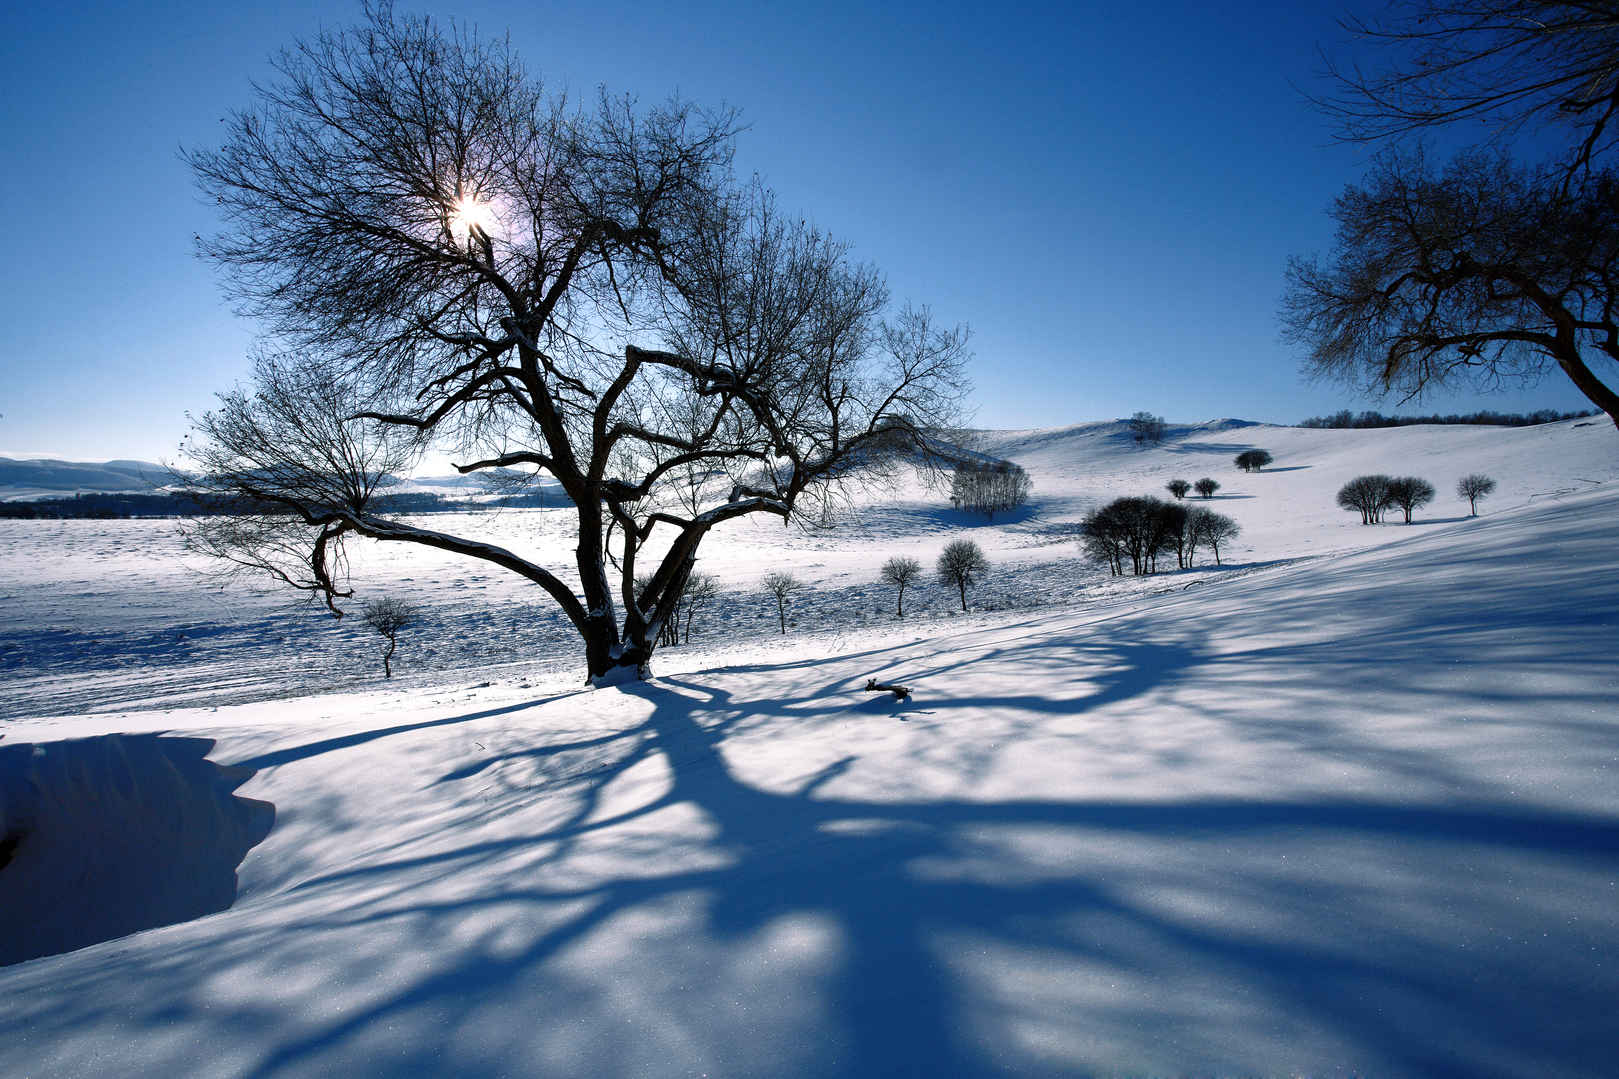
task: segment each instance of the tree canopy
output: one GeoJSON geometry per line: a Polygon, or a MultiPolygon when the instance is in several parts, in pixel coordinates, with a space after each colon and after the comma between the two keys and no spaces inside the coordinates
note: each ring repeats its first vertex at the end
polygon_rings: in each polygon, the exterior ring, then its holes
{"type": "Polygon", "coordinates": [[[374,6],[362,26],[325,32],[282,53],[252,107],[231,115],[223,145],[187,154],[198,182],[224,219],[200,251],[221,269],[232,298],[267,330],[253,385],[229,392],[196,425],[188,454],[212,488],[278,511],[199,524],[196,545],[321,597],[336,614],[345,596],[343,545],[355,537],[423,544],[501,565],[539,584],[581,633],[589,675],[598,680],[644,675],[664,622],[672,615],[703,539],[718,524],[753,513],[813,521],[844,480],[929,457],[933,433],[959,422],[968,332],[937,327],[926,307],[895,307],[876,268],[853,261],[846,245],[778,208],[769,190],[730,173],[737,115],[676,100],[651,108],[603,93],[587,108],[550,94],[523,68],[509,42],[374,6]],[[375,497],[384,477],[408,472],[431,446],[455,453],[460,471],[553,476],[577,512],[574,571],[521,557],[478,538],[421,529],[379,510],[375,497]]]}

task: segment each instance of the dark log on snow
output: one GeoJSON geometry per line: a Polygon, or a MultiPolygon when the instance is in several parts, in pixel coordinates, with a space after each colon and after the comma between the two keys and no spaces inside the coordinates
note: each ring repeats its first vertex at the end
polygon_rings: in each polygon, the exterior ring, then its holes
{"type": "Polygon", "coordinates": [[[865,690],[869,692],[892,692],[897,700],[904,700],[910,696],[910,690],[902,685],[878,683],[875,678],[870,678],[866,684],[865,690]]]}

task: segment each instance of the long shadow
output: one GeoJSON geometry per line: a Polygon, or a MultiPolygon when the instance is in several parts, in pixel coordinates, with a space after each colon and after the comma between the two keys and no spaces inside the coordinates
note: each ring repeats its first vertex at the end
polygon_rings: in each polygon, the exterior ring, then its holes
{"type": "Polygon", "coordinates": [[[443,726],[464,723],[534,708],[570,694],[559,694],[553,696],[477,712],[385,728],[370,729],[349,735],[330,738],[256,756],[236,763],[238,767],[257,769],[273,767],[303,760],[329,752],[349,748],[390,736],[443,726]]]}
{"type": "MultiPolygon", "coordinates": [[[[790,792],[763,789],[739,779],[724,751],[725,742],[753,717],[833,715],[841,706],[817,703],[848,688],[841,679],[806,688],[793,700],[742,698],[715,677],[667,679],[623,690],[653,706],[646,723],[617,735],[490,757],[443,776],[440,784],[469,779],[495,764],[532,765],[555,753],[622,743],[626,755],[593,775],[567,819],[534,835],[509,837],[335,874],[305,884],[313,889],[360,877],[400,881],[393,891],[367,888],[353,909],[322,924],[358,925],[421,917],[453,919],[514,904],[582,906],[515,952],[469,948],[403,989],[282,1046],[260,1063],[258,1076],[303,1067],[350,1040],[424,1009],[452,1024],[619,917],[683,896],[700,896],[704,931],[719,941],[741,942],[781,919],[810,916],[839,930],[842,958],[821,986],[824,1043],[810,1064],[821,1075],[989,1075],[1028,1070],[973,1030],[983,1005],[942,943],[965,935],[1044,955],[1046,964],[1138,965],[1143,957],[1122,940],[1156,939],[1399,1071],[1435,1074],[1482,1069],[1487,1050],[1459,1062],[1434,1049],[1433,1023],[1464,1045],[1530,1044],[1559,1003],[1542,999],[1505,1016],[1488,988],[1455,984],[1454,969],[1368,956],[1328,941],[1263,935],[1151,905],[1094,868],[1029,879],[925,873],[919,867],[959,864],[981,854],[984,829],[1018,828],[1076,843],[1139,842],[1220,849],[1230,843],[1399,844],[1401,848],[1462,852],[1483,863],[1512,852],[1619,871],[1619,819],[1481,802],[1427,805],[1352,799],[1271,802],[1210,797],[1150,803],[1110,800],[883,800],[826,796],[825,789],[857,759],[851,755],[826,765],[790,792]],[[605,836],[675,806],[696,810],[710,827],[702,846],[725,857],[719,866],[633,873],[567,886],[556,872],[586,835],[605,836]],[[450,872],[490,858],[527,857],[506,886],[465,898],[429,901],[413,894],[412,872],[435,864],[450,872]],[[668,786],[642,804],[598,819],[606,785],[652,755],[668,766],[668,786]],[[1118,937],[1061,931],[1074,923],[1112,926],[1118,937]]],[[[1232,662],[1194,642],[1112,640],[1061,648],[1044,662],[1097,668],[1083,695],[1052,703],[1033,694],[960,700],[947,694],[948,676],[963,661],[949,660],[916,670],[917,681],[943,686],[931,708],[1015,708],[1076,713],[1173,687],[1179,673],[1213,662],[1232,662]]],[[[1267,903],[1298,915],[1321,908],[1321,897],[1273,881],[1267,903]]],[[[1552,1040],[1549,1063],[1590,1059],[1552,1040]]],[[[968,660],[1023,659],[1016,646],[968,660]]]]}

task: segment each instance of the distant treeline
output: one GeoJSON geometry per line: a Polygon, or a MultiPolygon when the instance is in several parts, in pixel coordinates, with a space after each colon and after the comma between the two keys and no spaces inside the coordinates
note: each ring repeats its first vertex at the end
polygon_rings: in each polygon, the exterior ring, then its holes
{"type": "Polygon", "coordinates": [[[1352,412],[1346,409],[1328,416],[1309,418],[1296,425],[1303,428],[1338,429],[1380,428],[1417,425],[1481,425],[1523,427],[1587,417],[1598,414],[1593,411],[1560,412],[1548,409],[1524,414],[1505,414],[1487,410],[1474,413],[1420,416],[1386,416],[1375,411],[1352,412]]]}
{"type": "MultiPolygon", "coordinates": [[[[21,519],[108,519],[186,517],[279,512],[271,507],[184,492],[157,493],[82,493],[69,497],[0,502],[0,518],[21,519]]],[[[380,496],[372,507],[380,512],[392,514],[438,513],[501,507],[557,505],[558,495],[544,501],[537,493],[519,494],[493,500],[466,501],[429,493],[405,493],[380,496]]]]}

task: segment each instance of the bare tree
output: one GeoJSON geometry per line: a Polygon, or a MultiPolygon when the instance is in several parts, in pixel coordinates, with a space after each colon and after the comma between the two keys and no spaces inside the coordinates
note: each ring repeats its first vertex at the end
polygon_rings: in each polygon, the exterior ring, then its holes
{"type": "Polygon", "coordinates": [[[1139,444],[1155,444],[1162,441],[1165,431],[1165,422],[1163,417],[1144,411],[1138,411],[1125,421],[1135,441],[1139,444]]]}
{"type": "Polygon", "coordinates": [[[952,542],[945,547],[937,562],[937,573],[941,583],[957,586],[963,613],[967,610],[967,589],[988,572],[989,562],[980,547],[972,541],[963,539],[952,542]]]}
{"type": "Polygon", "coordinates": [[[777,607],[781,634],[785,634],[786,628],[785,614],[794,596],[805,587],[802,583],[790,573],[783,571],[773,571],[765,576],[763,583],[765,589],[774,599],[777,607]]]}
{"type": "Polygon", "coordinates": [[[1476,502],[1494,492],[1496,485],[1495,480],[1483,474],[1469,474],[1459,479],[1456,490],[1458,498],[1468,500],[1471,516],[1477,516],[1476,502]]]}
{"type": "Polygon", "coordinates": [[[897,601],[896,616],[903,619],[903,595],[908,586],[921,575],[923,567],[919,561],[912,558],[895,556],[886,561],[881,568],[881,574],[884,581],[896,587],[897,591],[897,601]]]}
{"type": "Polygon", "coordinates": [[[1435,496],[1435,489],[1428,481],[1415,477],[1398,477],[1388,484],[1388,497],[1390,505],[1399,507],[1404,512],[1404,523],[1411,523],[1414,510],[1432,502],[1435,496]]]}
{"type": "MultiPolygon", "coordinates": [[[[698,611],[719,594],[718,582],[711,575],[694,571],[687,578],[659,635],[659,644],[665,646],[676,646],[684,641],[689,642],[695,617],[698,611]]],[[[649,575],[637,578],[636,587],[638,591],[643,591],[651,584],[649,575]]]]}
{"type": "Polygon", "coordinates": [[[1314,374],[1415,400],[1427,389],[1463,379],[1488,387],[1511,381],[1530,381],[1554,366],[1619,426],[1619,395],[1589,364],[1598,360],[1610,371],[1619,355],[1619,175],[1594,171],[1567,190],[1550,171],[1522,169],[1495,155],[1468,154],[1435,173],[1420,153],[1383,155],[1363,185],[1345,190],[1330,212],[1338,224],[1336,248],[1326,265],[1313,258],[1291,260],[1282,316],[1286,335],[1307,350],[1307,368],[1314,374]]]}
{"type": "Polygon", "coordinates": [[[1214,555],[1217,566],[1221,565],[1220,550],[1221,543],[1226,542],[1240,534],[1240,527],[1230,517],[1208,510],[1199,508],[1193,511],[1194,517],[1188,522],[1199,542],[1207,544],[1214,555]]]}
{"type": "Polygon", "coordinates": [[[1201,497],[1208,500],[1221,486],[1219,482],[1211,478],[1206,477],[1200,479],[1194,484],[1194,488],[1201,497]]]}
{"type": "Polygon", "coordinates": [[[1191,485],[1186,481],[1182,479],[1175,479],[1166,484],[1166,489],[1178,500],[1182,500],[1190,489],[1191,485]]]}
{"type": "Polygon", "coordinates": [[[1619,112],[1619,51],[1614,48],[1619,5],[1610,0],[1551,2],[1544,0],[1396,0],[1382,19],[1349,19],[1347,29],[1379,50],[1370,63],[1332,64],[1337,92],[1317,102],[1339,121],[1341,135],[1353,141],[1385,140],[1465,121],[1481,121],[1507,136],[1527,127],[1538,132],[1561,132],[1567,141],[1559,169],[1569,176],[1589,167],[1616,147],[1615,117],[1619,112]]]}
{"type": "Polygon", "coordinates": [[[964,390],[967,331],[939,329],[925,307],[893,310],[878,272],[852,262],[844,245],[778,211],[768,190],[735,182],[729,169],[736,116],[675,101],[651,110],[602,95],[593,108],[575,109],[541,91],[506,43],[423,19],[405,19],[378,4],[359,28],[324,33],[282,54],[255,107],[231,116],[223,146],[187,155],[201,188],[225,220],[200,250],[223,270],[231,295],[275,340],[254,387],[232,392],[196,423],[189,457],[212,490],[277,512],[224,520],[197,537],[197,546],[322,597],[336,615],[345,596],[344,545],[356,538],[420,544],[502,566],[541,587],[578,631],[592,682],[644,677],[705,536],[725,522],[759,512],[812,526],[848,481],[934,458],[932,432],[955,425],[964,390]],[[462,473],[514,470],[555,479],[575,513],[572,573],[471,536],[426,530],[385,514],[373,497],[380,476],[408,471],[431,445],[456,453],[462,473]]]}
{"type": "Polygon", "coordinates": [[[1363,526],[1378,523],[1384,510],[1392,504],[1390,488],[1394,481],[1390,476],[1378,474],[1356,477],[1341,487],[1336,496],[1337,505],[1345,509],[1360,512],[1363,526]]]}
{"type": "Polygon", "coordinates": [[[1235,466],[1246,472],[1261,472],[1265,466],[1273,462],[1274,458],[1269,452],[1261,449],[1252,449],[1239,453],[1234,459],[1235,466]]]}
{"type": "Polygon", "coordinates": [[[395,651],[398,633],[420,621],[420,610],[408,602],[396,597],[380,597],[364,603],[363,618],[366,624],[384,638],[386,646],[382,656],[385,667],[385,677],[391,679],[391,658],[395,651]]]}

